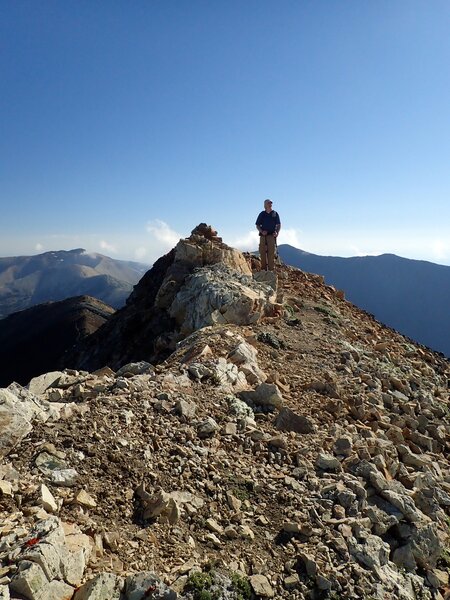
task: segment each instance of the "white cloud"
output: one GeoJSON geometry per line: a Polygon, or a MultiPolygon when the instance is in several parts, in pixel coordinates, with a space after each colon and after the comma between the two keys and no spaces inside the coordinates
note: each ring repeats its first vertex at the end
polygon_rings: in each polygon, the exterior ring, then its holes
{"type": "MultiPolygon", "coordinates": [[[[259,233],[254,229],[234,238],[224,239],[225,243],[242,251],[254,251],[258,249],[259,241],[259,233]]],[[[282,227],[278,240],[278,244],[289,244],[297,248],[300,248],[299,231],[295,229],[283,229],[282,227]]]]}
{"type": "Polygon", "coordinates": [[[224,240],[228,245],[232,247],[237,248],[242,251],[252,251],[257,250],[258,246],[258,240],[259,236],[257,231],[255,230],[253,231],[249,231],[237,237],[224,240]]]}
{"type": "Polygon", "coordinates": [[[179,240],[182,236],[174,230],[170,228],[168,224],[161,220],[156,219],[148,222],[146,228],[148,233],[150,233],[156,240],[159,244],[159,248],[160,247],[166,250],[170,249],[177,244],[179,240]]]}
{"type": "Polygon", "coordinates": [[[147,254],[147,250],[144,246],[140,246],[140,247],[135,248],[134,253],[136,259],[138,260],[142,260],[147,254]]]}
{"type": "Polygon", "coordinates": [[[300,231],[293,228],[290,229],[282,228],[280,232],[278,240],[278,244],[288,244],[297,248],[301,249],[301,243],[299,239],[300,231]]]}
{"type": "Polygon", "coordinates": [[[434,240],[431,246],[432,255],[434,256],[436,260],[443,260],[448,258],[450,254],[450,243],[445,242],[441,239],[436,239],[438,240],[434,240]]]}
{"type": "Polygon", "coordinates": [[[116,247],[104,240],[101,240],[100,243],[100,248],[103,250],[105,250],[111,253],[117,253],[117,251],[116,247]]]}
{"type": "Polygon", "coordinates": [[[41,252],[44,250],[44,246],[40,243],[38,243],[40,242],[36,243],[35,248],[36,251],[41,252]]]}

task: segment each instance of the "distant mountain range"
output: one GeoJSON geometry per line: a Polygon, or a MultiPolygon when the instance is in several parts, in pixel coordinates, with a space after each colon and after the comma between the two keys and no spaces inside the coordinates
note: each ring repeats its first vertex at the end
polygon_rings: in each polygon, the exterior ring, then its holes
{"type": "Polygon", "coordinates": [[[71,297],[83,295],[92,296],[115,308],[123,306],[132,289],[149,267],[140,263],[113,259],[98,253],[88,253],[82,248],[68,251],[56,251],[30,256],[0,258],[0,319],[10,314],[44,302],[61,300],[71,297]]]}
{"type": "Polygon", "coordinates": [[[286,264],[297,267],[305,271],[323,275],[326,282],[344,291],[347,299],[363,309],[371,313],[380,321],[419,342],[450,357],[450,267],[439,265],[429,262],[402,258],[392,254],[346,258],[315,255],[285,244],[278,247],[280,256],[286,264]]]}

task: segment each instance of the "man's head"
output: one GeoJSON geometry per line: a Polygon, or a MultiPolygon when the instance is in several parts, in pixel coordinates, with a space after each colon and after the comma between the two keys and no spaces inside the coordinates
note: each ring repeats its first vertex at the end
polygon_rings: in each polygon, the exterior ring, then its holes
{"type": "Polygon", "coordinates": [[[266,211],[270,212],[272,209],[272,201],[270,199],[266,199],[264,202],[264,207],[266,211]]]}

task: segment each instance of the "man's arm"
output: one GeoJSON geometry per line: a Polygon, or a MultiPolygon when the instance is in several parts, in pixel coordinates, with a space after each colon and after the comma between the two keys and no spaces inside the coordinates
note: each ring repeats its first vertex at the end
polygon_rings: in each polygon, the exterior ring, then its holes
{"type": "Polygon", "coordinates": [[[281,222],[278,214],[277,212],[277,217],[275,226],[274,237],[277,237],[280,231],[281,227],[281,222]]]}
{"type": "Polygon", "coordinates": [[[261,214],[259,214],[256,223],[256,227],[259,233],[264,236],[265,235],[267,234],[267,231],[262,228],[262,224],[261,214]]]}

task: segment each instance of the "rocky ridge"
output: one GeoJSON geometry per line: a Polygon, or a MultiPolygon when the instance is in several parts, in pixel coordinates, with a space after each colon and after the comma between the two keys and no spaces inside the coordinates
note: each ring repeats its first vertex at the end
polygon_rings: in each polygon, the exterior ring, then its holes
{"type": "Polygon", "coordinates": [[[191,331],[206,325],[228,322],[242,324],[253,321],[273,310],[274,290],[260,284],[251,277],[251,270],[242,253],[224,244],[213,229],[205,224],[201,224],[192,231],[191,237],[179,241],[175,248],[156,262],[152,269],[145,274],[128,299],[125,307],[118,311],[94,334],[73,349],[62,361],[62,367],[80,368],[91,371],[100,368],[106,364],[115,370],[130,361],[145,359],[149,362],[159,362],[173,352],[177,343],[191,331]]]}
{"type": "MultiPolygon", "coordinates": [[[[388,329],[346,301],[342,293],[324,284],[320,277],[289,267],[279,267],[276,277],[254,273],[267,282],[252,281],[250,274],[258,260],[224,247],[213,231],[203,226],[156,266],[146,318],[155,319],[152,310],[172,326],[162,343],[162,331],[152,338],[152,353],[163,346],[167,358],[155,366],[144,360],[88,371],[69,369],[38,376],[26,387],[13,384],[0,392],[0,597],[34,600],[135,600],[143,598],[217,599],[270,598],[440,599],[449,597],[448,530],[450,503],[448,360],[388,329]],[[186,255],[186,246],[196,258],[195,268],[174,258],[186,255]],[[205,252],[222,258],[207,264],[205,252]]],[[[121,322],[114,314],[119,332],[106,325],[109,338],[120,342],[145,295],[142,281],[121,322]]]]}

